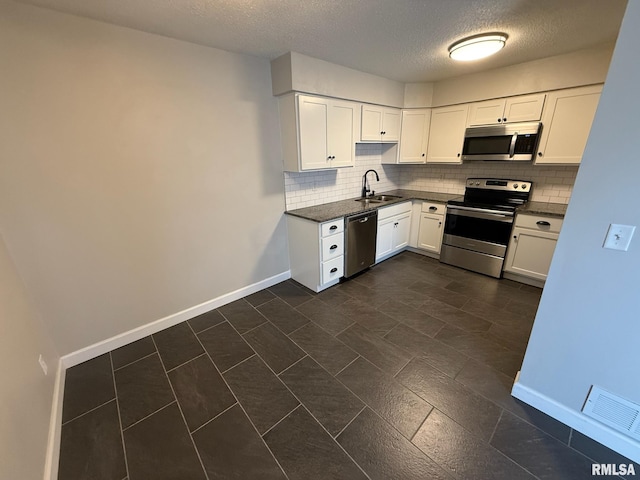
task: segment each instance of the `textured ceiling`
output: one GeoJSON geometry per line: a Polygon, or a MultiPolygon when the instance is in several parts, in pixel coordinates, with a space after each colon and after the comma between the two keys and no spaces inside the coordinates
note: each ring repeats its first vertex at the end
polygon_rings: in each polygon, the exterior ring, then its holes
{"type": "Polygon", "coordinates": [[[564,53],[615,41],[627,1],[623,0],[16,0],[22,2],[213,47],[273,59],[290,50],[366,72],[405,82],[433,81],[564,53]],[[448,58],[447,46],[459,38],[486,31],[504,31],[510,36],[506,48],[492,58],[466,64],[456,63],[448,58]]]}

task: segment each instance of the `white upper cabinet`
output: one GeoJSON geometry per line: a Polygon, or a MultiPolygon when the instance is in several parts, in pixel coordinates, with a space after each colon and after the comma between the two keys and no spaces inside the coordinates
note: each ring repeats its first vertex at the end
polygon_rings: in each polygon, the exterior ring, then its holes
{"type": "Polygon", "coordinates": [[[467,104],[453,106],[433,108],[431,111],[431,121],[429,133],[427,156],[427,163],[461,163],[461,155],[463,144],[469,105],[467,104]]]}
{"type": "Polygon", "coordinates": [[[535,164],[550,164],[575,165],[580,164],[596,111],[603,85],[597,85],[550,92],[542,116],[543,127],[535,164]]]}
{"type": "Polygon", "coordinates": [[[361,131],[360,140],[364,142],[375,142],[379,143],[394,142],[398,142],[400,135],[401,110],[396,108],[385,107],[374,105],[366,105],[362,105],[361,116],[361,131]]]}
{"type": "Polygon", "coordinates": [[[291,94],[279,98],[281,137],[285,171],[300,171],[326,169],[353,166],[355,161],[355,146],[359,122],[359,104],[352,102],[320,97],[291,94]]]}
{"type": "Polygon", "coordinates": [[[397,163],[426,163],[427,148],[428,144],[431,115],[431,109],[417,109],[413,110],[403,110],[402,115],[401,130],[397,163]]]}
{"type": "Polygon", "coordinates": [[[500,99],[477,102],[470,104],[469,116],[467,125],[472,126],[519,122],[540,121],[546,95],[544,94],[535,94],[533,95],[525,95],[500,99]]]}

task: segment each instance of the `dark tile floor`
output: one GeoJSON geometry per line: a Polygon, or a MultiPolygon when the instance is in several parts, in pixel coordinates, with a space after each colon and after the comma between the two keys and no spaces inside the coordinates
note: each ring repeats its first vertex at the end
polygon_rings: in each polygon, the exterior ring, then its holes
{"type": "Polygon", "coordinates": [[[510,396],[510,389],[522,359],[541,291],[515,282],[492,279],[441,264],[431,259],[406,252],[378,265],[362,275],[316,295],[289,280],[67,370],[66,375],[59,480],[242,479],[583,479],[591,476],[591,463],[629,463],[626,459],[510,396]]]}

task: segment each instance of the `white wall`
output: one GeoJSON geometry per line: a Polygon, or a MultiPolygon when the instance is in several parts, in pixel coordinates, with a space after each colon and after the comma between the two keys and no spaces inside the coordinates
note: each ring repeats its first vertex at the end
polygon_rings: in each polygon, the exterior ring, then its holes
{"type": "Polygon", "coordinates": [[[33,307],[31,301],[8,253],[2,236],[0,236],[0,377],[2,384],[0,391],[0,479],[33,480],[42,478],[45,466],[45,453],[51,413],[54,383],[57,371],[59,358],[46,334],[38,314],[33,307]],[[44,375],[38,363],[38,358],[41,353],[49,366],[48,376],[44,375]]]}
{"type": "Polygon", "coordinates": [[[545,91],[601,83],[605,80],[611,57],[613,45],[602,45],[592,48],[501,68],[440,81],[433,84],[433,93],[432,106],[439,106],[545,91]]]}
{"type": "Polygon", "coordinates": [[[36,305],[48,323],[60,353],[65,354],[288,270],[287,239],[283,218],[284,196],[276,98],[271,95],[270,62],[11,2],[1,2],[0,11],[0,172],[0,226],[10,253],[36,305]]]}
{"type": "MultiPolygon", "coordinates": [[[[640,384],[639,380],[640,352],[638,341],[640,334],[640,232],[637,230],[628,252],[603,249],[602,245],[610,222],[640,226],[640,217],[638,180],[640,176],[637,141],[640,128],[640,97],[637,92],[640,81],[640,64],[637,60],[640,41],[640,2],[629,2],[602,95],[562,229],[522,367],[519,384],[539,398],[549,398],[548,405],[555,404],[581,418],[580,411],[591,386],[596,385],[640,405],[640,384]]],[[[625,452],[640,462],[640,445],[636,442],[625,452]]],[[[607,434],[595,432],[595,436],[603,440],[607,434]]],[[[620,449],[621,443],[608,445],[620,449]]]]}
{"type": "Polygon", "coordinates": [[[403,108],[404,91],[405,87],[403,83],[338,65],[294,52],[290,52],[272,61],[273,95],[280,95],[293,91],[315,94],[381,105],[403,108]]]}

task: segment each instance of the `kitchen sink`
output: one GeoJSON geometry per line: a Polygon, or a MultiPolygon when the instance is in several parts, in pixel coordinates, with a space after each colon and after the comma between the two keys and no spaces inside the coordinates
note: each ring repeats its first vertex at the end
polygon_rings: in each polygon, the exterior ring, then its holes
{"type": "Polygon", "coordinates": [[[370,204],[374,204],[381,203],[398,199],[403,197],[392,195],[378,195],[364,198],[359,198],[354,201],[370,204]]]}
{"type": "Polygon", "coordinates": [[[403,197],[391,195],[380,195],[372,197],[373,199],[381,201],[389,201],[398,199],[403,197]]]}

